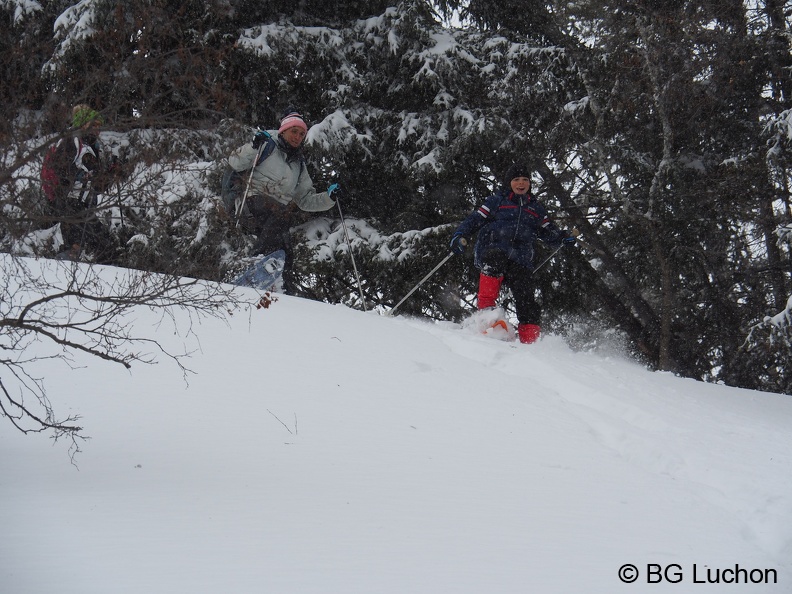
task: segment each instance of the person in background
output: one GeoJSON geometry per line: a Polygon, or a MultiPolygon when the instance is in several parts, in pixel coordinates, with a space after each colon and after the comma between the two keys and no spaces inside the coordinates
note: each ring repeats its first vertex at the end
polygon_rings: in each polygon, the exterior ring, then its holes
{"type": "Polygon", "coordinates": [[[488,198],[459,225],[451,240],[451,251],[461,255],[472,236],[478,233],[475,249],[475,265],[480,271],[477,304],[479,310],[495,307],[502,284],[510,288],[513,295],[519,324],[517,330],[520,343],[535,343],[541,334],[541,308],[535,297],[535,289],[532,277],[534,267],[535,241],[539,239],[553,248],[576,243],[576,238],[559,229],[549,218],[546,209],[531,193],[530,169],[525,165],[519,163],[511,165],[504,178],[503,186],[488,198]]]}
{"type": "Polygon", "coordinates": [[[104,119],[98,112],[87,105],[81,104],[73,107],[71,126],[67,134],[46,153],[41,173],[42,184],[52,218],[59,222],[63,246],[58,258],[76,260],[86,253],[97,263],[110,263],[114,261],[117,245],[109,231],[97,218],[98,194],[106,190],[114,178],[115,163],[106,164],[102,159],[99,135],[104,119]]]}

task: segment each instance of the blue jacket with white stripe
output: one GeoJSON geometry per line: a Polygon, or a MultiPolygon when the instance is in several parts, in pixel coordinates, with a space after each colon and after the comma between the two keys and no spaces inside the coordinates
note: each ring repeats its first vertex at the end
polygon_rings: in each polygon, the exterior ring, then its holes
{"type": "Polygon", "coordinates": [[[469,238],[479,230],[475,251],[475,266],[482,269],[484,255],[491,250],[501,250],[511,259],[529,270],[533,269],[534,245],[536,238],[555,248],[560,246],[565,235],[548,217],[545,207],[532,194],[518,195],[510,190],[501,189],[497,191],[463,221],[454,233],[469,238]]]}

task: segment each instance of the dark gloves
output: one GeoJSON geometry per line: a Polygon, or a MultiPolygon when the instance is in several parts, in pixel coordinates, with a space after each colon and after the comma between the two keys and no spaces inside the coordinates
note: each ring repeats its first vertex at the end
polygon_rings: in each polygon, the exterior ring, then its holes
{"type": "Polygon", "coordinates": [[[453,253],[458,254],[463,254],[469,241],[460,233],[455,233],[451,240],[450,244],[450,248],[453,253]]]}
{"type": "Polygon", "coordinates": [[[576,238],[579,233],[575,228],[572,232],[564,232],[564,236],[562,240],[562,246],[574,246],[578,240],[576,238]]]}
{"type": "Polygon", "coordinates": [[[267,142],[271,137],[271,136],[267,131],[263,130],[258,130],[254,136],[252,143],[253,148],[257,149],[267,142]]]}
{"type": "Polygon", "coordinates": [[[333,183],[328,187],[327,191],[328,195],[332,200],[336,202],[340,199],[346,197],[346,193],[343,188],[339,183],[333,183]]]}

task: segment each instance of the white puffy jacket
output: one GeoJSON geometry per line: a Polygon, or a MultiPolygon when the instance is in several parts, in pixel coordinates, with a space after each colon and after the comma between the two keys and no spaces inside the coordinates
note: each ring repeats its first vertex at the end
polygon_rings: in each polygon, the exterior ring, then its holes
{"type": "MultiPolygon", "coordinates": [[[[286,205],[293,201],[302,211],[315,212],[328,210],[336,204],[326,192],[317,192],[305,166],[297,159],[289,161],[276,131],[268,131],[277,144],[271,154],[254,169],[249,196],[263,196],[271,198],[281,204],[286,205]]],[[[247,143],[228,156],[228,164],[236,171],[246,171],[252,166],[257,154],[257,149],[253,148],[252,143],[247,143]]]]}

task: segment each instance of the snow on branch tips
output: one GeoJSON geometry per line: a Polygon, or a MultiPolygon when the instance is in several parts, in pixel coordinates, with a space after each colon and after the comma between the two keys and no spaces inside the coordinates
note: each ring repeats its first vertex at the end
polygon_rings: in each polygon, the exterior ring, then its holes
{"type": "MultiPolygon", "coordinates": [[[[782,350],[792,348],[792,296],[790,296],[784,309],[772,316],[766,316],[759,322],[752,325],[742,346],[749,348],[762,344],[776,351],[780,346],[782,350]]],[[[786,244],[792,245],[792,223],[777,228],[775,232],[778,236],[778,242],[779,246],[786,244]]]]}
{"type": "Polygon", "coordinates": [[[792,110],[786,110],[781,112],[778,116],[771,119],[766,126],[766,130],[775,129],[777,134],[784,137],[788,141],[792,140],[792,110]]]}
{"type": "Polygon", "coordinates": [[[27,16],[43,9],[40,3],[33,0],[4,0],[0,2],[0,7],[8,9],[14,8],[13,24],[17,25],[27,16]]]}
{"type": "Polygon", "coordinates": [[[278,41],[289,47],[298,47],[302,43],[308,42],[330,48],[339,48],[345,43],[338,31],[325,27],[299,27],[286,23],[279,24],[266,24],[247,29],[242,33],[237,41],[237,47],[250,51],[259,56],[273,56],[276,52],[272,45],[278,46],[278,41]]]}
{"type": "Polygon", "coordinates": [[[349,146],[356,142],[362,145],[371,140],[371,133],[359,133],[341,110],[337,110],[327,116],[320,122],[311,126],[306,140],[307,144],[318,147],[327,151],[337,150],[338,145],[349,146]]]}
{"type": "Polygon", "coordinates": [[[54,22],[53,29],[55,36],[59,40],[59,44],[51,59],[44,67],[51,69],[55,69],[55,62],[67,52],[73,43],[89,38],[96,32],[94,25],[96,18],[96,10],[99,0],[82,0],[76,4],[66,9],[54,22]]]}

